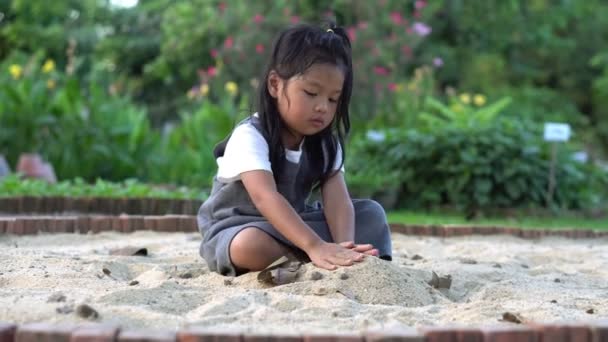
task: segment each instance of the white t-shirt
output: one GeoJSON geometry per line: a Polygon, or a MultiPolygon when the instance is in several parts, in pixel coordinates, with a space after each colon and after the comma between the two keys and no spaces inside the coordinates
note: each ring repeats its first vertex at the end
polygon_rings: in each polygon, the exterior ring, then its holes
{"type": "MultiPolygon", "coordinates": [[[[240,180],[240,174],[244,172],[256,170],[265,170],[272,172],[269,156],[269,148],[267,143],[263,136],[250,122],[246,122],[235,128],[227,143],[223,156],[217,159],[218,168],[217,179],[222,182],[227,183],[240,180]]],[[[302,152],[302,148],[303,140],[297,151],[293,150],[285,149],[285,155],[288,160],[293,163],[299,163],[302,152]]],[[[334,165],[333,170],[339,170],[344,173],[344,167],[340,168],[342,157],[342,153],[341,148],[338,148],[334,165]]]]}

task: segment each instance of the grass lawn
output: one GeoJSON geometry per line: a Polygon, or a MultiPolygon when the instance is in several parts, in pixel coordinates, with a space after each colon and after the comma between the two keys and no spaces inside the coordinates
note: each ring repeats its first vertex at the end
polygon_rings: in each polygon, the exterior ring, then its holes
{"type": "Polygon", "coordinates": [[[568,228],[570,229],[575,228],[601,230],[608,230],[608,218],[594,219],[589,219],[573,217],[536,217],[502,218],[496,217],[484,218],[468,221],[462,215],[446,213],[432,212],[431,213],[407,211],[393,211],[387,213],[389,222],[391,223],[412,224],[426,225],[439,224],[443,225],[448,224],[481,225],[505,226],[523,228],[563,229],[568,228]]]}

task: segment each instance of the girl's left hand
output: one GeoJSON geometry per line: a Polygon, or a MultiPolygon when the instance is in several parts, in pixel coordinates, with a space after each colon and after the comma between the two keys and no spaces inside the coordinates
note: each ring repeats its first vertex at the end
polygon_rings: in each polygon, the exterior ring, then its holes
{"type": "Polygon", "coordinates": [[[354,251],[368,255],[373,256],[377,256],[379,255],[379,251],[372,246],[374,245],[368,244],[356,244],[352,241],[346,241],[348,242],[343,242],[339,244],[343,247],[354,250],[354,251]]]}

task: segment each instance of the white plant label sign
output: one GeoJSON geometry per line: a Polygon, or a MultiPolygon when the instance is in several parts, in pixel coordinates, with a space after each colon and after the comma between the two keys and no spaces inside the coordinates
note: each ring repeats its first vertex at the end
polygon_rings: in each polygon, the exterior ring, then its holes
{"type": "Polygon", "coordinates": [[[544,140],[554,142],[564,142],[569,140],[571,133],[571,128],[569,124],[561,123],[552,123],[548,122],[550,123],[545,123],[544,128],[544,140]]]}

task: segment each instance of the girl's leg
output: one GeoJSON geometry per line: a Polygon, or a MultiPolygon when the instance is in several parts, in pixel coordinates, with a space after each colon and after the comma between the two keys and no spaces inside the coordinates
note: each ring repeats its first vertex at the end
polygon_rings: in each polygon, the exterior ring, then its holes
{"type": "Polygon", "coordinates": [[[233,239],[230,244],[229,250],[231,262],[238,269],[243,269],[249,271],[259,271],[264,269],[279,258],[287,254],[288,250],[270,235],[260,229],[253,227],[249,227],[240,231],[233,239]]]}
{"type": "Polygon", "coordinates": [[[390,231],[384,209],[378,202],[372,200],[364,199],[360,200],[356,199],[353,203],[355,211],[355,243],[362,244],[371,243],[375,248],[379,250],[379,258],[387,260],[392,260],[392,251],[390,231]]]}

